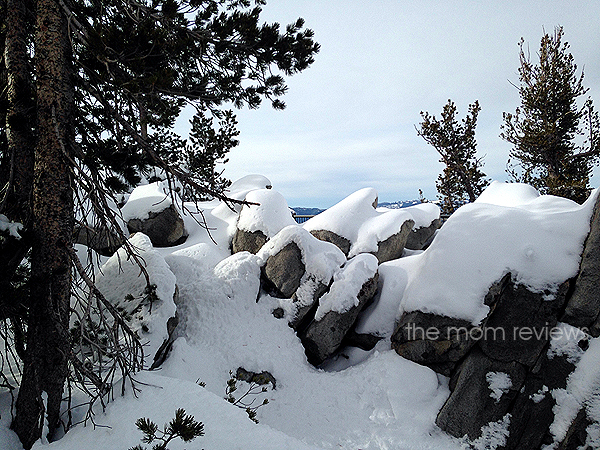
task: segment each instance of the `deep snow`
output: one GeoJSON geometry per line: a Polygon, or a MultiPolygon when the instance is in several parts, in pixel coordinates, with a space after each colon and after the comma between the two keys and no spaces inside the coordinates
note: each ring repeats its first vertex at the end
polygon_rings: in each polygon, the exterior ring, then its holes
{"type": "MultiPolygon", "coordinates": [[[[151,325],[145,337],[153,350],[166,333],[160,322],[173,313],[174,282],[178,285],[182,336],[175,342],[171,355],[159,370],[137,374],[142,390],[136,397],[129,392],[95,413],[95,421],[101,428],[80,425],[52,444],[36,443],[34,449],[127,449],[139,444],[142,436],[133,423],[140,417],[148,417],[162,427],[180,407],[205,424],[205,436],[187,444],[174,440],[168,448],[217,450],[246,449],[431,449],[448,450],[466,448],[466,442],[447,436],[434,425],[436,414],[449,394],[447,379],[422,366],[403,359],[390,349],[389,339],[382,340],[371,352],[350,348],[318,370],[307,362],[301,343],[286,321],[273,318],[272,311],[280,301],[260,292],[260,263],[288,239],[309,239],[307,230],[280,218],[287,205],[275,191],[265,190],[270,180],[254,175],[232,184],[231,196],[278,203],[277,224],[263,223],[272,212],[249,208],[242,224],[246,229],[265,228],[279,236],[268,243],[258,255],[243,253],[230,256],[229,245],[241,207],[232,209],[215,201],[199,205],[204,218],[197,222],[189,213],[184,218],[190,236],[184,244],[171,248],[151,248],[143,235],[132,236],[132,242],[143,250],[161,301],[152,305],[152,314],[145,309],[139,319],[151,325]],[[226,382],[239,366],[255,372],[268,371],[277,379],[277,387],[257,396],[259,404],[266,397],[270,402],[258,410],[259,425],[250,421],[244,411],[224,401],[226,382]],[[208,224],[210,235],[198,222],[208,224]]],[[[359,320],[358,332],[371,332],[389,338],[402,311],[416,309],[460,317],[476,323],[488,313],[481,299],[491,284],[509,271],[534,289],[549,289],[576,273],[596,194],[583,206],[555,197],[541,196],[529,186],[493,183],[475,203],[461,207],[438,233],[432,245],[424,252],[405,251],[405,257],[379,265],[379,295],[359,320]]],[[[427,226],[434,212],[431,206],[419,206],[396,213],[372,208],[376,192],[369,188],[336,205],[337,228],[353,242],[355,249],[368,249],[373,236],[383,238],[407,217],[427,226]]],[[[564,392],[556,392],[563,405],[554,428],[558,435],[567,426],[574,409],[599,389],[600,340],[593,339],[586,356],[577,355],[571,339],[554,339],[551,353],[571,352],[581,364],[564,392]]],[[[344,262],[329,243],[316,253],[321,257],[309,262],[333,277],[357,282],[373,272],[373,257],[358,255],[341,270],[330,269],[344,262]]],[[[138,270],[115,270],[114,259],[100,258],[105,264],[100,288],[118,300],[127,293],[138,294],[143,285],[138,270]]],[[[9,393],[0,390],[0,448],[19,450],[21,445],[10,430],[9,393]]],[[[143,216],[145,209],[157,207],[156,187],[132,193],[128,215],[143,216]]],[[[510,417],[490,426],[476,447],[491,448],[501,441],[510,417]]],[[[489,381],[499,396],[509,383],[499,374],[492,374],[489,381]]],[[[324,308],[338,309],[351,301],[343,291],[336,301],[324,299],[324,308]]],[[[600,411],[600,400],[590,404],[592,411],[600,411]]],[[[307,228],[321,226],[315,219],[307,228]]],[[[196,205],[189,204],[188,211],[196,211],[196,205]]],[[[328,218],[323,212],[318,221],[328,218]]]]}

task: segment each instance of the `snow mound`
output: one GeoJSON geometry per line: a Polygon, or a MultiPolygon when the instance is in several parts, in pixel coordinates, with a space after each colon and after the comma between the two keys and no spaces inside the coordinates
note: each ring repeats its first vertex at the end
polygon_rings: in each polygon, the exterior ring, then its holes
{"type": "Polygon", "coordinates": [[[269,189],[261,189],[251,191],[246,195],[245,200],[250,203],[257,203],[242,206],[237,225],[238,229],[250,232],[261,231],[269,238],[275,235],[282,229],[290,225],[297,225],[291,214],[291,212],[285,199],[279,192],[269,189]]]}
{"type": "Polygon", "coordinates": [[[405,291],[402,306],[404,311],[418,310],[471,321],[476,326],[487,316],[489,309],[482,300],[492,284],[510,271],[518,282],[537,292],[547,290],[554,291],[558,285],[577,274],[579,267],[580,256],[589,227],[589,223],[598,191],[596,190],[582,206],[569,200],[552,196],[535,196],[529,187],[505,183],[492,183],[490,194],[485,191],[478,201],[463,206],[454,213],[439,231],[431,246],[421,255],[405,291]],[[504,189],[508,195],[503,196],[504,189]]]}
{"type": "Polygon", "coordinates": [[[132,219],[137,219],[144,220],[149,218],[149,212],[157,213],[169,207],[173,204],[172,197],[169,193],[168,186],[163,180],[148,184],[136,187],[131,194],[126,204],[122,207],[121,211],[124,221],[126,222],[132,219]]]}
{"type": "Polygon", "coordinates": [[[319,321],[330,311],[341,313],[348,311],[352,308],[359,305],[359,300],[357,296],[364,284],[370,279],[374,277],[378,267],[378,260],[373,254],[360,254],[346,263],[339,271],[334,274],[333,283],[329,291],[321,297],[318,308],[315,315],[315,320],[319,321]]]}
{"type": "Polygon", "coordinates": [[[176,279],[161,254],[154,249],[148,237],[141,233],[136,233],[129,239],[129,243],[133,246],[149,277],[150,283],[156,286],[155,293],[159,300],[151,301],[148,296],[146,279],[137,263],[127,255],[125,248],[119,249],[102,267],[96,282],[97,287],[110,302],[118,309],[122,309],[126,313],[132,330],[138,332],[145,347],[146,362],[150,361],[164,340],[168,337],[167,328],[167,320],[175,315],[176,307],[174,301],[174,296],[176,288],[176,279]]]}

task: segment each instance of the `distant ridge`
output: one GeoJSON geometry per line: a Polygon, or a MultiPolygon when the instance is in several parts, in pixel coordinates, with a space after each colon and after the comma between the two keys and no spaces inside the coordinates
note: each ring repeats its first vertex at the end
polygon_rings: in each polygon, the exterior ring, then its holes
{"type": "MultiPolygon", "coordinates": [[[[378,207],[383,207],[391,209],[398,209],[412,206],[422,203],[418,200],[406,200],[408,201],[385,202],[378,203],[378,207]]],[[[293,207],[291,208],[295,213],[297,215],[316,215],[326,210],[324,209],[305,207],[293,207]]]]}

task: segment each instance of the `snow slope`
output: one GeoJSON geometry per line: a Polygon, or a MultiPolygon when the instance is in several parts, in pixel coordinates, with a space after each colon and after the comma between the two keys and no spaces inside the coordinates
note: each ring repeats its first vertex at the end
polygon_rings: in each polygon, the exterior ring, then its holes
{"type": "MultiPolygon", "coordinates": [[[[205,436],[186,444],[176,440],[169,444],[169,449],[275,449],[451,450],[465,448],[466,443],[443,434],[435,425],[435,416],[449,394],[448,380],[427,368],[398,357],[385,338],[370,352],[349,348],[319,369],[308,364],[300,341],[285,320],[274,319],[271,311],[279,305],[278,300],[260,292],[260,263],[286,239],[301,239],[307,231],[291,223],[258,256],[243,252],[230,257],[229,244],[241,208],[209,202],[198,206],[188,205],[188,211],[202,211],[203,219],[196,221],[189,213],[184,217],[189,234],[187,242],[174,248],[147,249],[163,278],[156,281],[158,291],[171,295],[172,279],[178,284],[181,336],[174,344],[171,355],[159,370],[137,374],[141,391],[137,396],[128,393],[96,412],[95,421],[101,428],[78,425],[63,438],[50,444],[36,443],[35,450],[84,450],[127,449],[140,443],[141,433],[135,428],[134,421],[146,416],[161,426],[170,420],[179,407],[205,424],[205,436]],[[270,402],[257,410],[259,425],[250,421],[244,411],[223,400],[228,378],[239,366],[254,372],[269,371],[277,381],[276,390],[271,387],[256,396],[258,404],[266,398],[270,402]]],[[[403,258],[380,265],[379,296],[362,317],[357,331],[376,333],[389,339],[397,319],[403,310],[420,309],[479,321],[487,312],[481,301],[490,284],[511,270],[524,282],[537,289],[547,289],[574,273],[588,226],[593,199],[581,206],[555,197],[540,196],[526,186],[493,183],[476,203],[462,207],[442,228],[426,252],[406,252],[403,258]]],[[[0,390],[0,448],[20,450],[19,442],[8,428],[10,395],[0,390]]],[[[357,277],[356,281],[373,272],[371,257],[358,255],[356,261],[333,278],[357,277]]],[[[264,177],[253,176],[232,185],[232,193],[241,200],[254,190],[263,189],[271,183],[264,177]]],[[[357,195],[372,209],[371,217],[386,215],[370,206],[377,194],[369,189],[357,195]]],[[[132,270],[113,282],[123,286],[136,286],[139,274],[132,270]]],[[[250,198],[274,198],[283,206],[274,191],[251,194],[250,198]]],[[[347,227],[348,236],[358,242],[359,227],[347,227]]],[[[266,218],[269,212],[263,211],[255,217],[266,218]]],[[[500,378],[489,381],[500,388],[500,378]]],[[[115,288],[108,279],[106,290],[115,288]]],[[[242,385],[235,395],[243,394],[242,385]]]]}

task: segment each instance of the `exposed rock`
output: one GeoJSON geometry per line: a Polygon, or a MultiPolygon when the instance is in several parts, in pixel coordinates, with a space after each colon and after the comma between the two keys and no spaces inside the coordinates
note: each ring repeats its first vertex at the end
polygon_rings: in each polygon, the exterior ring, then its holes
{"type": "Polygon", "coordinates": [[[117,234],[106,228],[97,228],[80,225],[76,225],[73,232],[73,238],[75,243],[84,245],[92,249],[102,256],[111,256],[123,245],[123,241],[117,234]]]}
{"type": "Polygon", "coordinates": [[[440,411],[436,419],[436,424],[444,431],[456,437],[468,436],[472,440],[480,438],[483,426],[502,420],[509,411],[512,404],[525,380],[526,368],[521,363],[497,361],[488,357],[475,346],[461,366],[454,390],[440,411]],[[510,382],[500,390],[491,390],[494,386],[493,379],[496,375],[503,377],[510,382]]]}
{"type": "Polygon", "coordinates": [[[351,247],[351,241],[331,231],[327,230],[313,230],[309,232],[318,239],[323,241],[332,243],[338,247],[347,257],[351,247]]]}
{"type": "Polygon", "coordinates": [[[579,274],[575,282],[575,287],[572,295],[566,307],[565,312],[561,320],[574,326],[590,328],[595,323],[592,331],[592,335],[597,337],[600,333],[600,324],[598,320],[600,313],[600,272],[600,196],[598,196],[595,206],[590,226],[590,231],[587,237],[582,255],[579,274]]]}
{"type": "Polygon", "coordinates": [[[350,330],[350,331],[346,336],[344,340],[343,344],[347,346],[356,347],[366,351],[370,351],[375,347],[377,343],[385,338],[371,334],[365,333],[358,333],[354,330],[350,330]]]}
{"type": "Polygon", "coordinates": [[[262,231],[258,230],[251,232],[245,230],[237,229],[234,235],[232,243],[232,249],[233,253],[239,253],[237,252],[247,251],[253,254],[257,253],[267,241],[267,236],[262,231]]]}
{"type": "MultiPolygon", "coordinates": [[[[179,325],[179,316],[177,310],[175,315],[167,320],[167,329],[168,337],[163,342],[153,357],[153,361],[149,370],[153,370],[161,366],[168,356],[176,339],[180,336],[178,325],[179,325]]],[[[179,290],[177,284],[175,287],[174,302],[176,306],[179,305],[179,290]]]]}
{"type": "Polygon", "coordinates": [[[435,233],[436,230],[440,228],[442,223],[440,218],[435,218],[429,226],[416,228],[411,231],[408,236],[404,247],[411,250],[421,250],[425,248],[435,233]]]}
{"type": "Polygon", "coordinates": [[[529,367],[533,366],[550,339],[550,332],[557,322],[557,318],[566,300],[566,295],[568,288],[568,281],[557,288],[557,292],[532,292],[525,286],[513,282],[511,278],[507,276],[499,292],[493,309],[486,322],[484,329],[484,337],[479,344],[484,353],[490,357],[500,361],[517,361],[529,367]]]}
{"type": "Polygon", "coordinates": [[[481,335],[469,321],[417,311],[411,311],[403,314],[391,339],[392,346],[400,356],[431,368],[437,372],[449,376],[456,365],[467,353],[476,342],[472,337],[481,335]]]}
{"type": "Polygon", "coordinates": [[[318,304],[318,300],[328,291],[329,286],[315,280],[308,280],[303,290],[310,289],[312,293],[312,295],[305,294],[300,298],[297,290],[292,297],[292,301],[295,311],[294,317],[291,318],[289,325],[297,331],[302,332],[314,316],[318,304]],[[308,297],[312,300],[307,302],[306,297],[308,297]]]}
{"type": "Polygon", "coordinates": [[[276,389],[276,380],[272,374],[267,371],[263,371],[259,373],[255,372],[249,371],[241,367],[239,367],[236,372],[235,378],[238,380],[247,382],[248,383],[255,383],[262,386],[270,383],[273,389],[276,389]]]}
{"type": "Polygon", "coordinates": [[[283,298],[291,298],[300,285],[301,280],[305,272],[305,266],[302,259],[302,252],[296,243],[292,241],[285,246],[275,255],[269,256],[262,270],[265,278],[276,289],[276,294],[283,298]]]}
{"type": "Polygon", "coordinates": [[[384,262],[400,258],[402,255],[407,240],[412,230],[414,224],[414,220],[405,220],[399,232],[389,237],[383,241],[378,242],[378,250],[374,254],[377,258],[380,264],[384,262]]]}
{"type": "Polygon", "coordinates": [[[133,218],[127,222],[127,226],[130,233],[141,232],[148,236],[155,247],[168,247],[178,245],[182,243],[187,239],[188,235],[184,225],[184,221],[173,204],[159,212],[148,212],[148,219],[133,218]]]}
{"type": "Polygon", "coordinates": [[[587,430],[589,425],[593,423],[588,417],[585,408],[582,408],[577,415],[571,424],[567,432],[565,437],[562,441],[556,448],[558,450],[577,450],[581,449],[588,450],[594,450],[589,446],[585,446],[588,434],[587,430]]]}
{"type": "Polygon", "coordinates": [[[360,290],[357,294],[358,304],[345,312],[329,311],[319,320],[314,320],[308,327],[305,333],[301,338],[309,361],[314,365],[318,365],[324,362],[327,358],[331,357],[340,346],[349,330],[352,328],[360,312],[373,298],[377,290],[378,273],[375,276],[364,283],[360,290]]]}

